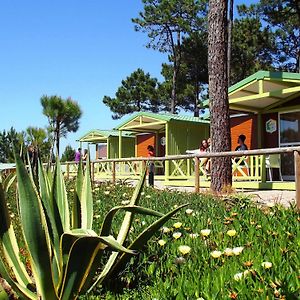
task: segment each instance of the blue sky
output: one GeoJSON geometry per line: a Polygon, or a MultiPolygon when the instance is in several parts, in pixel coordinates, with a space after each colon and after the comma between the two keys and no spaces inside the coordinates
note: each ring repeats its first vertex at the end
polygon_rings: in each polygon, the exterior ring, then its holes
{"type": "MultiPolygon", "coordinates": [[[[92,128],[109,129],[117,125],[120,121],[114,121],[108,108],[101,103],[104,95],[113,96],[122,79],[139,67],[156,77],[160,77],[161,63],[166,61],[166,55],[144,48],[147,40],[146,35],[134,31],[131,18],[136,16],[142,8],[141,0],[117,0],[113,1],[93,0],[53,0],[49,1],[31,0],[1,0],[0,5],[0,99],[0,130],[8,129],[12,126],[18,130],[22,130],[29,126],[45,127],[47,123],[46,117],[42,115],[40,97],[45,94],[50,95],[56,94],[65,97],[70,97],[78,102],[83,110],[83,114],[78,132],[68,135],[68,139],[62,142],[62,149],[67,143],[76,146],[75,140],[92,128]]],[[[243,1],[248,3],[253,1],[243,1]]]]}

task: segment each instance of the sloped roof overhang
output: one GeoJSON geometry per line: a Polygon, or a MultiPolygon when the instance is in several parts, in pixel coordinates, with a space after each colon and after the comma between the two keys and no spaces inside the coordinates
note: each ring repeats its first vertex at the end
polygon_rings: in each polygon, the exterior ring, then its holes
{"type": "Polygon", "coordinates": [[[300,73],[277,72],[259,71],[254,74],[237,83],[229,88],[229,105],[231,110],[244,112],[261,113],[265,113],[294,99],[300,96],[300,73]]]}

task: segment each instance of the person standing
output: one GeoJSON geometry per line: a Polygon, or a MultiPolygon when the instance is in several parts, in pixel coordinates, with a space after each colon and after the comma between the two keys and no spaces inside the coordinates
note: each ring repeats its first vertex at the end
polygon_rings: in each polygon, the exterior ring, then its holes
{"type": "Polygon", "coordinates": [[[75,154],[75,162],[78,163],[80,162],[81,158],[81,148],[78,148],[78,149],[75,154]]]}
{"type": "Polygon", "coordinates": [[[87,159],[88,154],[88,150],[86,149],[85,148],[84,153],[82,159],[84,161],[88,160],[87,159]]]}
{"type": "Polygon", "coordinates": [[[235,150],[236,151],[243,151],[248,150],[248,148],[246,144],[245,145],[246,136],[244,134],[240,134],[242,135],[239,135],[238,140],[238,145],[235,150]]]}
{"type": "MultiPolygon", "coordinates": [[[[148,166],[148,180],[149,186],[153,187],[154,185],[154,163],[153,161],[149,161],[148,166]]],[[[148,157],[153,157],[155,156],[154,151],[154,147],[152,145],[148,145],[147,149],[148,151],[148,157]]]]}

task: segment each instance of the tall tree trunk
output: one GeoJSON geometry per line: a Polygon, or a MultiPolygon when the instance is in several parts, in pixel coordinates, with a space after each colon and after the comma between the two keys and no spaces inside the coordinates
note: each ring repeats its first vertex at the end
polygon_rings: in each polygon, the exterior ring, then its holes
{"type": "Polygon", "coordinates": [[[181,60],[181,33],[179,30],[177,33],[177,39],[176,46],[172,39],[173,56],[174,58],[173,68],[172,87],[171,97],[170,110],[170,112],[174,115],[177,102],[177,79],[180,68],[181,60]]]}
{"type": "MultiPolygon", "coordinates": [[[[227,12],[228,4],[227,0],[209,0],[208,31],[208,62],[209,84],[210,113],[211,117],[211,129],[212,151],[215,152],[227,151],[231,150],[230,121],[229,115],[227,65],[227,12]]],[[[216,192],[221,192],[229,188],[232,183],[232,169],[230,156],[229,157],[217,158],[212,159],[211,168],[211,189],[216,192]]]]}
{"type": "Polygon", "coordinates": [[[228,30],[228,45],[227,60],[228,78],[228,85],[229,87],[231,83],[230,79],[231,71],[231,61],[232,43],[232,38],[233,20],[234,1],[235,0],[230,0],[229,5],[229,11],[228,30]]]}
{"type": "Polygon", "coordinates": [[[196,80],[195,85],[195,94],[194,92],[195,101],[194,106],[195,104],[194,111],[194,117],[199,117],[200,113],[198,112],[200,112],[199,105],[199,84],[196,80]]]}
{"type": "Polygon", "coordinates": [[[177,87],[177,65],[176,58],[174,58],[173,71],[172,83],[171,100],[170,107],[170,111],[173,115],[175,112],[175,108],[177,97],[176,91],[177,87]]]}

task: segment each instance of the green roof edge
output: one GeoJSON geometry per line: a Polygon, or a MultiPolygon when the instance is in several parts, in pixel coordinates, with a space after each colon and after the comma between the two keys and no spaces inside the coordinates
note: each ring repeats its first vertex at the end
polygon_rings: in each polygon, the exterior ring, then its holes
{"type": "MultiPolygon", "coordinates": [[[[103,135],[103,137],[109,138],[111,136],[118,136],[118,130],[104,130],[98,129],[94,129],[87,132],[87,133],[80,137],[77,141],[81,141],[83,138],[92,133],[98,133],[102,135],[103,135]],[[110,133],[111,134],[106,134],[106,133],[110,133]],[[115,134],[112,134],[113,133],[115,134]]],[[[132,134],[128,132],[126,133],[122,133],[122,136],[125,137],[131,137],[130,134],[132,134]]]]}
{"type": "Polygon", "coordinates": [[[191,122],[198,123],[209,123],[209,122],[200,118],[195,117],[191,116],[178,115],[169,113],[162,113],[142,112],[138,112],[136,113],[135,113],[116,127],[114,128],[117,130],[134,119],[139,116],[144,116],[159,119],[157,120],[167,121],[167,122],[172,120],[181,121],[191,122]]]}
{"type": "MultiPolygon", "coordinates": [[[[280,78],[285,79],[290,79],[295,80],[293,79],[299,80],[299,84],[300,82],[300,73],[284,72],[272,71],[268,71],[260,70],[233,85],[228,89],[228,93],[231,93],[240,88],[243,86],[247,85],[247,84],[257,80],[262,80],[266,78],[268,78],[272,79],[272,78],[276,79],[280,78]]],[[[209,99],[202,101],[204,107],[208,107],[209,105],[209,99]]]]}

